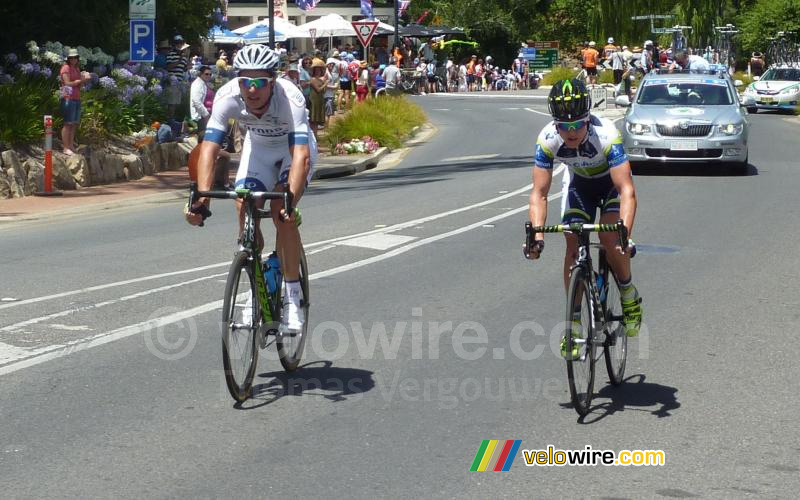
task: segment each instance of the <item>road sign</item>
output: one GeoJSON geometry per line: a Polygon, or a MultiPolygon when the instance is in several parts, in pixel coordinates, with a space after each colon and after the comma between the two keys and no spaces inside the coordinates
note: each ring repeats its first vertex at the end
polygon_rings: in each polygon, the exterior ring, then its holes
{"type": "Polygon", "coordinates": [[[558,65],[559,53],[558,49],[537,49],[535,59],[529,59],[529,71],[539,70],[548,70],[558,65]]]}
{"type": "Polygon", "coordinates": [[[593,86],[590,91],[592,107],[594,109],[608,109],[607,92],[606,87],[600,86],[593,86]]]}
{"type": "Polygon", "coordinates": [[[371,21],[364,20],[360,21],[353,21],[352,24],[357,37],[364,47],[367,47],[370,43],[379,23],[378,21],[371,21]]]}
{"type": "Polygon", "coordinates": [[[535,48],[522,48],[520,53],[521,53],[523,58],[529,61],[535,60],[537,56],[537,49],[535,48]]]}
{"type": "Polygon", "coordinates": [[[156,0],[129,0],[129,19],[156,19],[156,0]]]}
{"type": "Polygon", "coordinates": [[[151,19],[130,19],[130,62],[153,62],[155,55],[155,20],[151,19]]]}

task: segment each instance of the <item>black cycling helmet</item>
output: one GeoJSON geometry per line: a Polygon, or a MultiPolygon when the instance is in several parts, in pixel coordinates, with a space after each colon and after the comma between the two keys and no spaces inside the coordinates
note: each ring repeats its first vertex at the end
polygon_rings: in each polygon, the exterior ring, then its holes
{"type": "Polygon", "coordinates": [[[591,106],[590,95],[583,81],[576,79],[560,80],[552,86],[548,98],[548,106],[550,113],[555,120],[562,121],[576,121],[588,116],[590,111],[591,106]]]}

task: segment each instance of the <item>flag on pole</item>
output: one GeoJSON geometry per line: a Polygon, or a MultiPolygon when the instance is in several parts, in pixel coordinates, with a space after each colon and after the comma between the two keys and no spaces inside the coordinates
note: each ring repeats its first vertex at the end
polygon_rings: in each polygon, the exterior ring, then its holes
{"type": "Polygon", "coordinates": [[[361,8],[361,14],[367,19],[373,19],[374,17],[372,0],[360,0],[361,8]]]}
{"type": "Polygon", "coordinates": [[[320,0],[296,0],[296,3],[299,8],[304,11],[308,11],[312,10],[316,7],[320,0]]]}
{"type": "Polygon", "coordinates": [[[401,0],[399,3],[399,13],[401,17],[409,7],[411,3],[411,0],[401,0]]]}

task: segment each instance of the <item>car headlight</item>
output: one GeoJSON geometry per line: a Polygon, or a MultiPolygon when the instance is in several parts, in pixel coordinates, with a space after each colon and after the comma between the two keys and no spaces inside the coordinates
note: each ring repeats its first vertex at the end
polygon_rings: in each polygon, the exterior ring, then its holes
{"type": "Polygon", "coordinates": [[[723,134],[730,135],[736,135],[742,132],[743,128],[743,123],[729,123],[725,124],[720,124],[718,127],[719,132],[723,134]]]}
{"type": "Polygon", "coordinates": [[[633,123],[629,122],[626,124],[628,132],[635,135],[643,135],[651,133],[651,127],[648,125],[640,123],[633,123]]]}
{"type": "Polygon", "coordinates": [[[782,95],[786,95],[796,93],[798,92],[798,86],[791,86],[784,89],[779,93],[782,95]]]}

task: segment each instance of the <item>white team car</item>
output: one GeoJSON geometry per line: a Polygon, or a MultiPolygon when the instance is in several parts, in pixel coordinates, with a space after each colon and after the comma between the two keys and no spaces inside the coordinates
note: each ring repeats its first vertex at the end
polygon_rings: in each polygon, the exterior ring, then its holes
{"type": "Polygon", "coordinates": [[[796,109],[800,100],[800,69],[791,67],[772,67],[765,72],[762,77],[748,86],[743,93],[742,101],[750,113],[755,113],[760,109],[769,109],[792,110],[796,109]]]}

